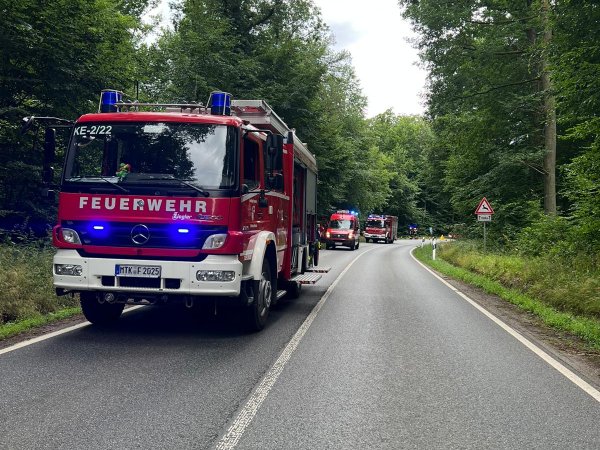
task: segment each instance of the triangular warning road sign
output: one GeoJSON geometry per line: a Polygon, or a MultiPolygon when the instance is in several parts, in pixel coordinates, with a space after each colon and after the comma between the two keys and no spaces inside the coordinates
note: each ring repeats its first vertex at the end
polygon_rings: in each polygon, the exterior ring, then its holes
{"type": "Polygon", "coordinates": [[[490,204],[486,198],[485,197],[480,201],[479,205],[475,211],[475,214],[478,215],[483,214],[487,215],[494,214],[494,212],[490,204]]]}

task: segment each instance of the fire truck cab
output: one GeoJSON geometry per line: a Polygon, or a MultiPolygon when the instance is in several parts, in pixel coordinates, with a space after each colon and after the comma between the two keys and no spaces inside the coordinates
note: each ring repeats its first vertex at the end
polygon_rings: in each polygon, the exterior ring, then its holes
{"type": "MultiPolygon", "coordinates": [[[[79,294],[83,313],[92,323],[103,324],[118,319],[126,304],[155,304],[182,302],[190,308],[195,302],[238,303],[248,329],[259,330],[264,327],[271,307],[285,295],[293,297],[299,295],[300,285],[316,282],[321,276],[312,271],[318,260],[316,205],[317,166],[315,158],[291,130],[263,100],[232,100],[229,93],[212,92],[208,107],[197,104],[154,104],[123,101],[123,93],[113,90],[103,90],[98,113],[82,115],[73,125],[61,179],[57,224],[53,231],[53,242],[57,250],[53,263],[54,284],[58,295],[79,294]]],[[[50,159],[54,152],[53,129],[46,129],[45,153],[50,159]]]]}
{"type": "Polygon", "coordinates": [[[331,249],[337,246],[344,246],[348,247],[352,250],[359,248],[360,240],[360,227],[357,215],[347,210],[338,210],[337,212],[331,215],[327,225],[324,241],[327,249],[331,249]]]}

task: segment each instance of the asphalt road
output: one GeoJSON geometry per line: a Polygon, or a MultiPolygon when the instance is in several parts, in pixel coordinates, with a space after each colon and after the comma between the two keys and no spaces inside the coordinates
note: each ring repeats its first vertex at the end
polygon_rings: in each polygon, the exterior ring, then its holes
{"type": "Polygon", "coordinates": [[[344,249],[323,251],[321,264],[333,267],[317,285],[304,289],[300,299],[285,302],[273,312],[266,329],[256,334],[241,334],[231,312],[224,311],[211,320],[183,309],[142,308],[124,315],[116,327],[108,330],[85,327],[0,355],[0,449],[179,449],[228,448],[251,449],[479,448],[600,448],[600,403],[417,264],[408,254],[415,241],[404,241],[391,245],[362,243],[357,252],[344,249]]]}

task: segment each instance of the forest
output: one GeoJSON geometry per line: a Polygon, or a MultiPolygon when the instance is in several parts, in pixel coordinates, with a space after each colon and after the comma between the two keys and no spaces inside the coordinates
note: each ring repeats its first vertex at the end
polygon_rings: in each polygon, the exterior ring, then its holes
{"type": "MultiPolygon", "coordinates": [[[[22,117],[33,115],[72,119],[97,109],[100,90],[115,87],[142,101],[205,102],[212,90],[225,90],[238,99],[264,98],[307,144],[319,164],[319,210],[324,217],[332,210],[351,208],[362,214],[383,213],[398,215],[402,232],[413,222],[434,233],[476,237],[482,233],[473,213],[481,197],[487,197],[496,212],[489,228],[490,246],[525,254],[587,255],[597,265],[600,244],[600,25],[600,4],[587,0],[398,0],[398,12],[412,23],[421,60],[428,73],[425,116],[397,116],[390,109],[368,119],[365,114],[366,101],[348,53],[335,50],[334,37],[312,0],[184,0],[173,2],[170,27],[143,20],[156,2],[151,0],[0,0],[0,223],[2,238],[15,241],[44,233],[55,222],[56,200],[40,196],[42,128],[21,134],[22,117]]],[[[55,177],[60,175],[60,158],[58,154],[55,177]]]]}

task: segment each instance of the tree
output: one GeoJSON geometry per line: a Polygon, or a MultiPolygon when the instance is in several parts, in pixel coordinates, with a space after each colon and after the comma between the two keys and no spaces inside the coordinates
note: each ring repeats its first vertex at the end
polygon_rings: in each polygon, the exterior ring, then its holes
{"type": "Polygon", "coordinates": [[[132,87],[134,80],[136,47],[141,27],[138,17],[124,13],[131,9],[138,13],[145,3],[141,1],[133,2],[66,0],[48,2],[37,0],[8,1],[0,0],[0,64],[2,68],[0,79],[0,165],[0,216],[6,226],[29,220],[51,221],[52,207],[39,200],[40,169],[41,155],[31,153],[31,137],[19,136],[20,118],[32,114],[72,118],[97,108],[99,91],[104,87],[132,87]]]}
{"type": "Polygon", "coordinates": [[[451,193],[451,203],[458,216],[467,219],[480,198],[485,195],[506,211],[494,225],[515,229],[526,220],[524,205],[533,198],[545,199],[546,211],[552,214],[557,208],[553,187],[555,144],[553,93],[551,89],[550,64],[551,48],[550,41],[552,22],[548,5],[546,1],[499,1],[436,2],[427,0],[416,2],[400,0],[405,16],[411,18],[418,33],[421,56],[431,73],[430,90],[428,100],[429,112],[447,157],[445,180],[447,191],[451,193]],[[540,31],[545,31],[542,39],[537,39],[540,31]]]}

